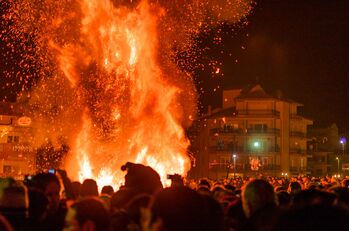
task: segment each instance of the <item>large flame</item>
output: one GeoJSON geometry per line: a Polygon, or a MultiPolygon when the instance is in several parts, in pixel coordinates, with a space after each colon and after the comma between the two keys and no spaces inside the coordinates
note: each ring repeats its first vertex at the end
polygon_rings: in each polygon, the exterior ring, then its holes
{"type": "Polygon", "coordinates": [[[190,168],[190,161],[186,153],[189,142],[184,134],[184,127],[189,126],[195,116],[196,106],[196,94],[191,74],[180,71],[174,62],[174,50],[185,50],[192,47],[192,35],[217,25],[222,21],[237,22],[251,10],[251,0],[181,0],[177,1],[167,0],[68,0],[20,1],[12,0],[13,9],[8,15],[9,20],[16,16],[13,31],[19,31],[19,35],[31,34],[35,41],[36,46],[30,59],[38,59],[38,67],[41,77],[35,87],[31,87],[31,91],[22,95],[23,100],[27,103],[37,131],[36,140],[39,145],[45,141],[50,140],[54,143],[66,142],[70,147],[70,152],[65,162],[70,178],[81,181],[87,178],[95,178],[100,186],[108,184],[119,186],[123,181],[123,175],[119,167],[129,161],[149,165],[159,172],[164,183],[167,174],[179,173],[184,176],[190,168]]]}
{"type": "Polygon", "coordinates": [[[84,80],[85,76],[79,76],[76,68],[72,68],[77,61],[74,56],[80,57],[89,54],[84,62],[88,67],[95,66],[97,75],[86,80],[98,85],[98,89],[88,89],[89,93],[85,89],[81,89],[79,93],[81,97],[87,99],[87,108],[84,113],[82,129],[78,134],[68,161],[67,166],[70,175],[78,176],[80,180],[91,178],[97,179],[98,185],[109,184],[118,185],[123,181],[119,168],[126,161],[141,163],[153,167],[160,175],[164,183],[168,174],[178,173],[184,175],[190,168],[190,161],[185,152],[189,144],[185,136],[179,120],[180,113],[176,106],[181,89],[165,81],[167,73],[160,69],[157,60],[157,18],[151,14],[148,1],[143,1],[133,10],[125,8],[116,8],[108,1],[96,1],[86,0],[81,2],[81,8],[84,15],[81,22],[81,38],[84,45],[88,47],[67,46],[59,50],[59,60],[61,68],[73,87],[84,80]],[[102,97],[100,99],[88,99],[92,96],[102,97]],[[95,118],[100,115],[104,118],[95,118]],[[93,111],[99,108],[103,110],[93,111]],[[101,120],[105,122],[96,123],[101,120]]]}

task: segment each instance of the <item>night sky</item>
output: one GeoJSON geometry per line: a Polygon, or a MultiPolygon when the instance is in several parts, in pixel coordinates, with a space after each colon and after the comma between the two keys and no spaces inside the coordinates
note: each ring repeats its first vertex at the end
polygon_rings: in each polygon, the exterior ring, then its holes
{"type": "Polygon", "coordinates": [[[341,133],[348,133],[349,114],[348,109],[349,104],[348,41],[348,0],[262,0],[257,2],[252,13],[248,17],[248,25],[238,26],[225,25],[220,28],[223,40],[219,45],[213,42],[217,32],[212,32],[211,36],[203,36],[201,45],[213,48],[205,54],[217,58],[222,68],[219,74],[212,73],[208,74],[207,70],[197,72],[200,88],[206,89],[200,98],[203,112],[210,103],[214,108],[220,106],[222,89],[233,87],[245,86],[249,84],[259,83],[270,93],[274,94],[278,90],[282,91],[284,96],[305,105],[301,112],[306,117],[314,120],[314,125],[327,127],[335,121],[341,133]]]}
{"type": "MultiPolygon", "coordinates": [[[[249,84],[259,83],[270,93],[274,94],[278,90],[282,91],[284,97],[292,99],[305,105],[301,112],[304,116],[313,120],[316,126],[328,126],[335,122],[338,126],[340,132],[348,134],[349,114],[348,109],[349,105],[348,40],[349,29],[348,20],[348,0],[257,0],[252,12],[247,19],[236,25],[225,24],[210,31],[206,30],[196,40],[199,48],[203,48],[198,59],[187,58],[184,64],[191,66],[200,96],[199,99],[200,111],[204,112],[209,104],[213,108],[221,106],[222,88],[243,87],[249,84]],[[196,68],[196,62],[203,64],[200,68],[196,68]],[[215,72],[219,69],[219,73],[215,72]]],[[[21,35],[22,41],[15,42],[20,49],[13,50],[12,45],[8,47],[3,45],[8,43],[7,38],[1,37],[1,89],[0,99],[13,100],[15,94],[22,86],[12,86],[12,76],[4,74],[6,70],[9,74],[20,65],[24,66],[22,76],[30,75],[34,77],[38,74],[35,69],[25,68],[38,65],[32,63],[34,59],[19,63],[22,55],[21,50],[27,50],[32,45],[30,36],[21,35]]],[[[1,15],[6,11],[6,0],[1,5],[1,15]]],[[[10,22],[1,23],[1,30],[8,28],[10,22]]],[[[26,86],[34,84],[30,81],[26,86]]],[[[6,36],[11,39],[10,35],[6,36]]]]}

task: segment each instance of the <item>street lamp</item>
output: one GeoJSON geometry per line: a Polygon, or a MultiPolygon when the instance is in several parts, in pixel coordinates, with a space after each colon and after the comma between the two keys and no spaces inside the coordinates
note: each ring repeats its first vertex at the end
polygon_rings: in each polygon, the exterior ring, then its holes
{"type": "Polygon", "coordinates": [[[255,148],[259,148],[260,144],[259,141],[254,141],[253,145],[255,148]]]}
{"type": "Polygon", "coordinates": [[[346,138],[344,137],[342,137],[339,142],[340,142],[340,143],[342,147],[342,154],[344,157],[345,148],[346,138]]]}

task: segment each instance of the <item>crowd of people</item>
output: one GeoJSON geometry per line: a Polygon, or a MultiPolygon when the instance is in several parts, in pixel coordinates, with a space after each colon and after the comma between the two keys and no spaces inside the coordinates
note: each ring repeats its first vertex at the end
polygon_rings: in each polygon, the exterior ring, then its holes
{"type": "Polygon", "coordinates": [[[265,177],[261,175],[255,178],[239,177],[214,181],[207,179],[184,179],[179,175],[170,176],[172,182],[170,187],[163,187],[158,173],[148,166],[128,162],[121,168],[126,172],[124,185],[116,190],[111,186],[104,186],[100,192],[95,180],[87,179],[82,183],[70,181],[65,171],[59,170],[54,173],[39,173],[22,181],[16,181],[10,178],[4,178],[0,180],[0,230],[13,231],[25,231],[29,230],[46,231],[77,231],[81,230],[94,231],[200,231],[282,231],[339,230],[349,230],[349,202],[348,177],[341,178],[329,177],[318,178],[305,176],[293,177],[265,177]]]}

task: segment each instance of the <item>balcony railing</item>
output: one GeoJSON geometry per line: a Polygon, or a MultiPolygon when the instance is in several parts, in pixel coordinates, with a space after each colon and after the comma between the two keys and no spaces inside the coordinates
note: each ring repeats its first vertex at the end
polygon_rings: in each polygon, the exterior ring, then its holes
{"type": "Polygon", "coordinates": [[[280,134],[280,129],[274,128],[264,128],[266,129],[262,128],[263,129],[248,128],[247,131],[248,134],[277,134],[275,135],[280,134]]]}
{"type": "Polygon", "coordinates": [[[295,113],[291,114],[290,113],[290,118],[293,119],[298,120],[302,120],[303,118],[303,117],[297,114],[293,114],[295,113]]]}
{"type": "Polygon", "coordinates": [[[278,146],[274,146],[276,147],[271,147],[267,150],[271,153],[276,152],[280,152],[280,147],[278,146]]]}
{"type": "Polygon", "coordinates": [[[212,152],[220,151],[225,152],[243,152],[243,147],[234,147],[233,145],[227,144],[225,145],[217,145],[209,147],[209,150],[212,152]]]}
{"type": "Polygon", "coordinates": [[[307,171],[307,168],[306,167],[290,167],[290,172],[295,172],[293,173],[300,172],[298,173],[303,172],[307,171]]]}
{"type": "Polygon", "coordinates": [[[210,133],[213,134],[217,133],[222,134],[226,134],[224,133],[231,134],[241,134],[243,132],[242,129],[236,129],[229,127],[225,127],[227,128],[216,128],[210,129],[210,133]]]}
{"type": "Polygon", "coordinates": [[[275,110],[238,110],[238,116],[242,115],[245,116],[274,116],[278,117],[280,116],[280,112],[275,110]]]}
{"type": "Polygon", "coordinates": [[[210,147],[209,146],[209,151],[212,152],[229,152],[248,153],[279,153],[280,151],[280,147],[276,146],[277,147],[262,148],[258,150],[255,149],[248,145],[247,145],[245,149],[244,150],[243,146],[234,146],[230,144],[221,144],[219,145],[214,145],[210,147]]]}
{"type": "Polygon", "coordinates": [[[306,150],[304,149],[296,148],[292,148],[288,151],[290,151],[290,153],[305,154],[306,154],[306,150]]]}
{"type": "Polygon", "coordinates": [[[291,131],[290,134],[291,137],[297,137],[306,138],[306,133],[297,131],[291,131]]]}
{"type": "Polygon", "coordinates": [[[35,153],[36,149],[30,144],[25,142],[19,142],[17,143],[1,143],[0,146],[0,159],[15,158],[22,158],[23,156],[24,155],[31,154],[35,153]]]}
{"type": "Polygon", "coordinates": [[[280,148],[278,147],[271,147],[267,148],[263,147],[259,148],[259,149],[251,147],[252,146],[247,146],[245,152],[251,154],[268,153],[278,153],[280,152],[280,148]]]}
{"type": "Polygon", "coordinates": [[[229,162],[213,162],[209,163],[209,170],[225,170],[225,171],[229,170],[230,172],[237,171],[241,171],[245,169],[245,168],[244,164],[240,163],[236,163],[236,165],[233,164],[235,163],[229,162]]]}
{"type": "Polygon", "coordinates": [[[243,129],[224,128],[223,128],[214,128],[210,129],[210,135],[221,134],[233,134],[240,135],[244,134],[253,135],[258,134],[275,135],[279,135],[280,133],[280,129],[274,128],[260,128],[262,129],[250,128],[246,129],[246,131],[243,131],[243,129]]]}

